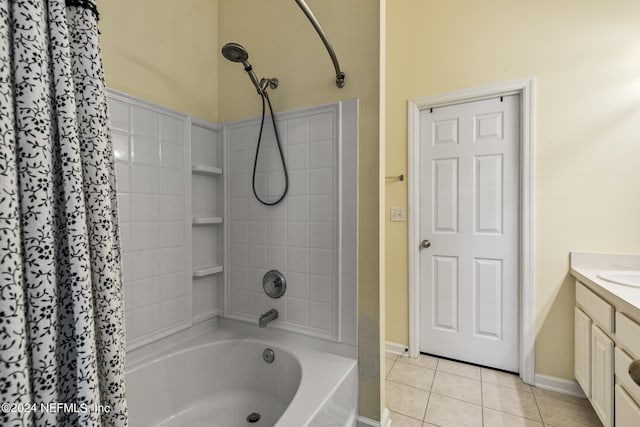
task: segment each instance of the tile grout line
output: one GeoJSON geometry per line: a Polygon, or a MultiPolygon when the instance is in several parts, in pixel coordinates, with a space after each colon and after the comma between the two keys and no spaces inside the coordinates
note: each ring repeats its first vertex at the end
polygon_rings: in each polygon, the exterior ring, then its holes
{"type": "Polygon", "coordinates": [[[536,395],[532,389],[532,392],[535,404],[538,411],[538,413],[540,417],[541,422],[544,424],[544,420],[543,420],[541,411],[539,405],[536,395]]]}
{"type": "Polygon", "coordinates": [[[532,388],[532,391],[534,399],[540,418],[541,422],[544,425],[542,426],[546,426],[546,423],[542,415],[542,412],[540,408],[536,394],[532,388]]]}
{"type": "Polygon", "coordinates": [[[484,416],[484,410],[485,408],[484,403],[483,384],[482,367],[480,370],[480,381],[481,401],[481,422],[483,427],[484,427],[485,423],[484,416]]]}
{"type": "MultiPolygon", "coordinates": [[[[524,390],[516,387],[511,387],[507,385],[501,384],[497,384],[490,382],[485,383],[493,386],[502,387],[506,388],[520,392],[530,392],[533,396],[538,412],[539,417],[539,421],[535,419],[525,416],[521,414],[516,414],[505,410],[488,407],[485,408],[490,409],[499,412],[518,417],[523,419],[541,423],[544,427],[545,426],[541,411],[538,405],[537,399],[532,387],[529,385],[528,390],[524,390]]],[[[481,389],[483,394],[483,388],[485,384],[484,377],[483,378],[482,373],[486,369],[491,369],[489,368],[482,368],[481,375],[481,389]]],[[[484,399],[482,404],[483,410],[483,415],[485,410],[484,399]]],[[[483,420],[484,423],[484,417],[483,420]]]]}
{"type": "MultiPolygon", "coordinates": [[[[392,364],[391,365],[391,369],[389,369],[389,371],[385,376],[385,381],[387,380],[391,372],[391,371],[395,365],[395,364],[397,360],[397,355],[393,360],[392,364]]],[[[385,359],[386,361],[386,358],[385,359]]]]}
{"type": "MultiPolygon", "coordinates": [[[[493,411],[508,415],[525,420],[526,421],[531,421],[536,422],[542,424],[546,427],[555,427],[555,426],[544,424],[544,422],[531,418],[503,410],[489,407],[486,407],[486,409],[489,409],[493,411]]],[[[482,407],[485,408],[484,406],[482,407]]]]}
{"type": "MultiPolygon", "coordinates": [[[[396,355],[393,359],[393,364],[392,362],[391,368],[385,378],[385,381],[389,381],[398,384],[418,390],[420,390],[424,391],[426,389],[423,389],[407,384],[397,381],[388,378],[391,373],[392,370],[398,360],[401,356],[402,355],[396,355]]],[[[415,418],[409,415],[399,412],[397,413],[405,417],[424,423],[424,413],[423,415],[423,419],[421,419],[415,418]]],[[[426,412],[426,406],[425,408],[425,414],[426,412]]],[[[428,397],[427,404],[429,399],[428,397]]]]}
{"type": "MultiPolygon", "coordinates": [[[[388,378],[389,374],[395,363],[395,359],[393,359],[393,362],[391,364],[391,370],[390,368],[388,372],[385,373],[384,381],[385,379],[385,382],[388,378]]],[[[385,354],[385,372],[386,370],[386,359],[387,361],[386,352],[385,354]]],[[[385,404],[386,406],[386,401],[385,404]]]]}
{"type": "Polygon", "coordinates": [[[426,415],[430,400],[433,393],[433,386],[435,381],[435,377],[439,363],[439,359],[436,359],[436,365],[434,369],[433,368],[434,373],[432,381],[429,390],[429,396],[428,396],[423,415],[422,420],[423,426],[426,421],[426,415]]]}
{"type": "MultiPolygon", "coordinates": [[[[386,379],[386,381],[401,385],[405,387],[406,387],[420,391],[425,391],[430,392],[430,389],[428,389],[417,387],[413,385],[407,384],[394,379],[386,379]]],[[[438,394],[440,393],[435,393],[438,394]]],[[[456,399],[459,400],[461,399],[456,399]]]]}
{"type": "MultiPolygon", "coordinates": [[[[503,413],[509,415],[527,420],[541,423],[545,425],[543,420],[542,417],[541,412],[537,404],[537,402],[534,397],[534,400],[540,416],[540,420],[534,419],[524,415],[520,414],[519,414],[502,409],[498,409],[487,406],[486,408],[491,410],[494,411],[503,413]]],[[[484,405],[483,403],[483,407],[484,409],[484,405]]],[[[553,426],[548,426],[551,427],[553,426]]]]}
{"type": "MultiPolygon", "coordinates": [[[[430,392],[430,394],[433,394],[444,397],[448,399],[457,401],[471,405],[479,407],[483,406],[482,405],[477,403],[472,402],[455,397],[444,394],[443,394],[436,392],[430,392]]],[[[515,415],[504,411],[496,410],[497,411],[506,413],[511,415],[515,415]]],[[[425,390],[423,389],[417,389],[420,390],[425,390]]],[[[494,409],[492,408],[487,408],[490,409],[494,409]]],[[[525,417],[520,417],[523,418],[525,417]]]]}

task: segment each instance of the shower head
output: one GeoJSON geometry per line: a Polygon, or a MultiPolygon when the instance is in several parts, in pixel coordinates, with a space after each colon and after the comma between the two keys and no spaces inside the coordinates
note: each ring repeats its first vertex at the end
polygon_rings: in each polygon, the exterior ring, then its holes
{"type": "Polygon", "coordinates": [[[228,60],[232,62],[246,62],[248,59],[248,52],[244,47],[239,44],[230,42],[224,45],[222,49],[222,55],[228,60]]]}
{"type": "Polygon", "coordinates": [[[248,52],[243,46],[237,43],[230,42],[224,45],[222,49],[222,55],[228,60],[232,62],[241,63],[243,65],[258,93],[262,96],[264,93],[265,88],[261,87],[260,83],[252,68],[251,64],[248,61],[248,52]]]}

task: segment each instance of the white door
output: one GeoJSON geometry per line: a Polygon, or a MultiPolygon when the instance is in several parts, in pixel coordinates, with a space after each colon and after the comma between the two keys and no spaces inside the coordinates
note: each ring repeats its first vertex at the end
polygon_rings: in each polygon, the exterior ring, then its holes
{"type": "Polygon", "coordinates": [[[420,268],[420,351],[514,372],[519,371],[519,284],[518,279],[519,133],[519,94],[424,110],[420,114],[420,238],[422,242],[419,258],[420,268]]]}

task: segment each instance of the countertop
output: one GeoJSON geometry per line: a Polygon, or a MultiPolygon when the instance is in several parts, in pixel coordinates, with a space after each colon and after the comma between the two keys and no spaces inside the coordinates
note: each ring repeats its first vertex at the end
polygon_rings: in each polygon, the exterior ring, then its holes
{"type": "Polygon", "coordinates": [[[598,274],[604,271],[621,271],[640,270],[640,255],[599,254],[595,253],[571,252],[571,266],[570,273],[586,286],[613,305],[620,312],[640,323],[640,288],[618,284],[599,278],[598,274]]]}

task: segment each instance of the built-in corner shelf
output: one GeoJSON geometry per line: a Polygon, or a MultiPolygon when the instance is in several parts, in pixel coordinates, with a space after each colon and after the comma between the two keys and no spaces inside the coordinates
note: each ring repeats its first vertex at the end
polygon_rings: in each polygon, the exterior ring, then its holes
{"type": "Polygon", "coordinates": [[[223,218],[221,217],[194,217],[193,220],[193,225],[206,225],[219,224],[223,223],[223,218]]]}
{"type": "Polygon", "coordinates": [[[211,175],[221,175],[224,173],[223,172],[222,168],[221,168],[210,166],[199,164],[193,164],[192,167],[192,171],[194,174],[211,175]]]}
{"type": "Polygon", "coordinates": [[[195,278],[204,277],[220,273],[224,270],[222,266],[205,266],[203,267],[195,268],[193,271],[193,277],[195,278]]]}

